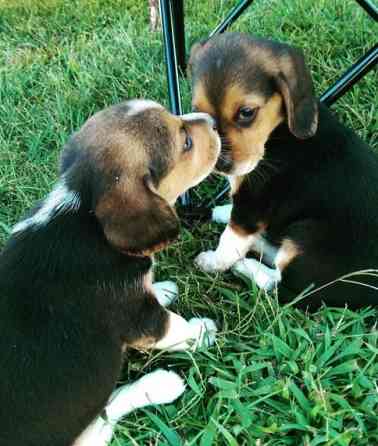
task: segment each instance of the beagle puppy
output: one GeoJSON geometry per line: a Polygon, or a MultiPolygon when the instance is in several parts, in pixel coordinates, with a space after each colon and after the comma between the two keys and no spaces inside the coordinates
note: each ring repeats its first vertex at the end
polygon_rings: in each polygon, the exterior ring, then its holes
{"type": "Polygon", "coordinates": [[[173,372],[158,370],[129,385],[121,387],[111,396],[120,374],[123,355],[130,348],[147,349],[183,350],[212,345],[217,327],[211,319],[195,318],[189,321],[165,308],[177,294],[176,284],[169,282],[153,283],[152,256],[177,238],[179,231],[179,222],[173,207],[178,196],[205,178],[214,168],[221,144],[210,117],[203,113],[174,116],[157,103],[143,100],[132,100],[106,109],[94,115],[71,138],[63,150],[59,180],[48,195],[14,226],[12,235],[0,255],[0,446],[104,446],[110,441],[115,422],[134,409],[148,405],[172,402],[184,391],[184,385],[181,378],[173,372]]]}
{"type": "Polygon", "coordinates": [[[301,51],[285,44],[237,33],[226,33],[193,46],[190,62],[193,92],[193,110],[209,113],[215,119],[222,141],[222,151],[215,170],[228,177],[231,186],[232,204],[214,208],[213,220],[227,224],[215,251],[202,252],[196,259],[198,266],[207,272],[224,271],[230,268],[254,280],[259,287],[269,291],[279,285],[279,298],[285,303],[310,286],[313,286],[299,302],[302,307],[316,308],[323,302],[335,306],[357,307],[378,304],[378,276],[369,270],[378,267],[378,157],[356,134],[339,122],[333,113],[316,99],[310,74],[301,51]],[[253,251],[255,258],[245,259],[246,253],[253,251]]]}

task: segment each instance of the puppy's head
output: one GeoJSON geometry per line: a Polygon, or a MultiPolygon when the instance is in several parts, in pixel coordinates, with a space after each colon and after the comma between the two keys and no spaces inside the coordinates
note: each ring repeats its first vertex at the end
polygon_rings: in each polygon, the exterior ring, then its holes
{"type": "Polygon", "coordinates": [[[96,114],[86,122],[79,132],[74,135],[64,149],[61,162],[61,169],[68,185],[80,193],[82,202],[95,216],[102,227],[105,236],[112,246],[123,252],[135,255],[149,255],[163,247],[178,236],[179,224],[175,211],[172,207],[179,196],[189,188],[196,185],[210,173],[214,167],[220,151],[220,139],[213,129],[214,123],[211,117],[203,113],[190,114],[177,117],[169,113],[160,105],[151,101],[133,100],[110,107],[96,114]]]}
{"type": "Polygon", "coordinates": [[[317,129],[318,111],[310,74],[305,64],[302,52],[287,45],[263,39],[259,39],[237,33],[226,33],[193,46],[189,63],[192,77],[193,91],[193,109],[208,113],[215,118],[222,140],[222,152],[216,167],[218,171],[233,175],[243,175],[253,170],[264,155],[264,145],[272,132],[285,118],[290,130],[295,137],[303,139],[313,136],[317,129]]]}

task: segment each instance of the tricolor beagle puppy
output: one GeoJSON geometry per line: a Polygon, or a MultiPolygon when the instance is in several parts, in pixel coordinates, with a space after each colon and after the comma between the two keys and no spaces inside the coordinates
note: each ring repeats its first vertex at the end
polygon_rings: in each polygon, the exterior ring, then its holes
{"type": "Polygon", "coordinates": [[[281,300],[286,301],[312,285],[312,290],[300,302],[301,306],[317,308],[323,301],[330,305],[355,307],[378,304],[378,279],[374,273],[345,276],[351,273],[378,267],[378,157],[355,133],[340,123],[332,112],[316,99],[310,74],[301,51],[288,45],[237,33],[227,33],[193,46],[190,62],[193,88],[193,110],[209,113],[215,119],[223,142],[221,155],[215,169],[227,176],[231,185],[232,205],[215,208],[213,214],[214,220],[228,223],[216,250],[201,253],[195,262],[207,272],[224,271],[231,268],[251,278],[262,288],[269,290],[278,285],[281,300]],[[244,259],[248,251],[254,251],[256,259],[244,259]]]}
{"type": "Polygon", "coordinates": [[[213,128],[213,120],[203,113],[175,117],[153,101],[134,100],[113,106],[94,115],[70,139],[63,151],[59,180],[50,193],[17,224],[0,257],[0,446],[103,446],[110,441],[115,421],[132,410],[146,405],[171,402],[183,392],[184,386],[180,377],[172,372],[158,370],[127,386],[121,387],[111,396],[120,373],[123,354],[128,348],[177,350],[191,349],[214,343],[215,323],[205,318],[185,319],[165,308],[178,292],[173,282],[153,283],[152,255],[176,239],[179,233],[179,222],[172,206],[179,195],[205,178],[213,169],[220,151],[220,140],[213,128]]]}

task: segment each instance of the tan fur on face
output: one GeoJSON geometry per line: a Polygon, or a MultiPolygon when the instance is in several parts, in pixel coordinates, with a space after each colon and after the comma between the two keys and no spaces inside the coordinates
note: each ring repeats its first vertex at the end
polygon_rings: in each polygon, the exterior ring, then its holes
{"type": "MultiPolygon", "coordinates": [[[[282,98],[277,92],[263,105],[259,107],[256,118],[249,128],[239,128],[229,125],[227,133],[227,138],[231,144],[234,167],[231,173],[236,175],[245,174],[254,169],[260,160],[264,157],[265,149],[265,144],[273,130],[282,122],[284,118],[282,112],[282,98]]],[[[234,96],[230,103],[224,102],[222,109],[227,110],[228,116],[234,116],[241,105],[236,108],[235,104],[251,105],[244,103],[242,94],[238,102],[234,96]]]]}
{"type": "Polygon", "coordinates": [[[305,139],[313,136],[317,129],[317,105],[310,73],[307,67],[301,50],[281,43],[237,33],[225,33],[210,39],[205,43],[193,47],[191,70],[193,82],[193,105],[200,111],[206,111],[216,118],[220,133],[225,137],[223,155],[218,165],[220,171],[229,175],[245,175],[255,168],[264,155],[265,150],[264,146],[271,133],[277,125],[286,120],[290,131],[296,138],[305,139]],[[257,117],[249,126],[237,122],[237,113],[241,106],[247,106],[259,109],[257,117]],[[277,92],[271,97],[273,91],[277,92]]]}
{"type": "Polygon", "coordinates": [[[215,111],[213,107],[208,100],[205,88],[201,81],[196,86],[193,92],[192,105],[192,109],[207,113],[213,116],[215,116],[215,111]]]}
{"type": "Polygon", "coordinates": [[[259,107],[263,106],[265,102],[264,97],[255,93],[247,94],[243,88],[239,84],[235,84],[230,86],[225,93],[221,108],[222,110],[222,119],[226,122],[231,124],[237,111],[243,106],[248,106],[252,108],[259,107]]]}
{"type": "MultiPolygon", "coordinates": [[[[138,191],[140,186],[137,179],[148,173],[150,155],[146,151],[141,133],[145,128],[140,119],[134,116],[132,120],[127,120],[127,112],[122,116],[111,108],[98,113],[88,120],[76,137],[77,142],[89,148],[89,155],[94,161],[98,169],[105,172],[115,172],[113,185],[119,190],[119,194],[132,190],[138,191]],[[124,178],[120,178],[123,172],[127,172],[124,178]]],[[[209,173],[218,154],[218,139],[206,123],[194,121],[184,121],[163,109],[154,109],[152,114],[149,118],[148,125],[154,124],[159,127],[163,122],[169,130],[170,138],[168,144],[172,147],[161,147],[161,155],[165,156],[168,164],[167,175],[162,179],[156,192],[170,202],[187,189],[198,183],[200,179],[209,173]],[[183,148],[186,134],[182,130],[183,124],[193,141],[193,149],[184,153],[183,148]]],[[[140,198],[135,192],[132,205],[138,206],[140,198]]],[[[156,150],[159,150],[159,141],[156,141],[156,150]]]]}
{"type": "Polygon", "coordinates": [[[290,239],[284,239],[278,252],[275,262],[276,266],[281,272],[292,262],[294,258],[301,254],[301,249],[296,242],[290,239]]]}
{"type": "Polygon", "coordinates": [[[141,130],[136,120],[128,119],[128,113],[124,110],[118,110],[117,106],[109,108],[97,113],[86,122],[76,137],[79,144],[87,148],[89,156],[94,160],[98,169],[105,172],[120,170],[124,171],[127,167],[130,172],[134,172],[137,176],[139,168],[143,169],[148,161],[147,156],[140,133],[141,130]],[[129,147],[133,147],[133,150],[124,150],[129,147]]]}
{"type": "Polygon", "coordinates": [[[212,122],[207,115],[189,115],[182,118],[173,115],[154,102],[135,100],[111,107],[93,116],[72,139],[71,146],[67,148],[67,160],[72,159],[72,148],[81,153],[80,159],[85,159],[88,166],[93,167],[93,174],[98,176],[94,182],[93,199],[94,213],[102,227],[105,237],[111,245],[123,253],[136,256],[149,256],[173,242],[179,234],[179,221],[172,206],[178,197],[189,188],[197,184],[211,172],[219,154],[220,144],[218,136],[212,129],[212,122]],[[186,134],[183,126],[193,139],[193,149],[185,151],[184,146],[186,134]]]}
{"type": "MultiPolygon", "coordinates": [[[[158,189],[158,193],[170,203],[174,203],[178,196],[204,179],[213,169],[217,158],[219,149],[218,144],[218,140],[214,134],[210,133],[207,124],[203,123],[191,122],[185,121],[184,124],[193,141],[193,147],[190,151],[186,152],[182,150],[185,140],[185,133],[176,131],[176,149],[173,155],[173,161],[174,167],[160,183],[158,189]]],[[[180,122],[180,129],[183,123],[180,122]]]]}
{"type": "MultiPolygon", "coordinates": [[[[247,93],[238,83],[229,87],[225,93],[221,106],[219,121],[223,132],[231,144],[234,167],[230,174],[233,175],[243,175],[251,171],[263,157],[265,152],[265,144],[271,133],[284,119],[282,108],[282,96],[276,92],[267,102],[263,96],[256,93],[247,93]],[[234,119],[239,109],[246,106],[259,109],[255,120],[249,128],[240,128],[235,125],[234,119]]],[[[204,85],[200,81],[195,85],[193,101],[193,107],[201,111],[206,112],[214,116],[214,110],[207,99],[204,85]]],[[[240,182],[238,182],[236,189],[240,186],[240,182]]]]}

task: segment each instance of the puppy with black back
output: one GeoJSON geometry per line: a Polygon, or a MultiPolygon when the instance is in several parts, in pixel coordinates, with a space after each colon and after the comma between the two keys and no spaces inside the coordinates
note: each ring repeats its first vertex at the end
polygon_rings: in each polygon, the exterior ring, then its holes
{"type": "Polygon", "coordinates": [[[192,47],[190,65],[192,80],[194,110],[208,113],[215,119],[222,141],[222,151],[215,170],[228,177],[231,186],[232,204],[214,208],[213,219],[227,224],[216,250],[201,253],[196,260],[198,266],[209,273],[231,269],[254,280],[261,289],[270,290],[278,285],[278,296],[284,303],[309,287],[313,288],[298,302],[301,307],[315,309],[323,302],[332,306],[348,306],[352,308],[378,304],[378,281],[374,272],[360,272],[378,268],[378,156],[353,131],[345,127],[329,109],[320,103],[315,96],[311,75],[300,50],[285,44],[238,33],[226,33],[192,47]],[[248,252],[253,252],[255,258],[244,258],[248,252]]]}
{"type": "Polygon", "coordinates": [[[179,222],[173,207],[178,196],[207,176],[214,168],[221,146],[212,118],[202,113],[174,117],[156,102],[142,100],[133,100],[113,106],[94,115],[72,136],[63,150],[59,180],[48,195],[16,225],[0,256],[0,446],[104,446],[110,441],[115,423],[130,411],[147,405],[173,402],[184,390],[183,380],[175,372],[158,370],[144,376],[134,383],[120,387],[111,395],[119,377],[124,356],[130,348],[147,349],[184,350],[213,344],[216,328],[212,319],[196,318],[188,321],[165,308],[177,295],[177,286],[172,282],[153,283],[152,256],[176,239],[179,233],[179,222]]]}

